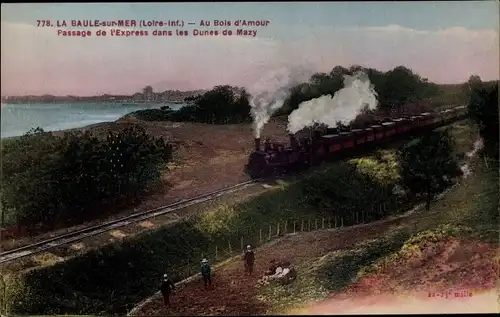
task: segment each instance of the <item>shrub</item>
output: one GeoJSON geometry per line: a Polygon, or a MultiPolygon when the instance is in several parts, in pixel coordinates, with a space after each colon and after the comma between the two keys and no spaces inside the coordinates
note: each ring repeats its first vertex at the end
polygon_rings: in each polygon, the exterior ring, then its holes
{"type": "Polygon", "coordinates": [[[14,211],[18,223],[24,225],[34,225],[40,223],[47,225],[53,225],[62,221],[80,221],[97,213],[105,208],[118,203],[124,199],[135,199],[160,180],[160,175],[165,163],[171,159],[172,147],[161,138],[157,139],[148,136],[144,129],[135,126],[123,130],[117,134],[108,134],[106,139],[101,139],[88,133],[67,133],[62,137],[57,137],[40,129],[36,129],[17,139],[7,143],[2,150],[3,176],[1,187],[3,210],[14,211]]]}

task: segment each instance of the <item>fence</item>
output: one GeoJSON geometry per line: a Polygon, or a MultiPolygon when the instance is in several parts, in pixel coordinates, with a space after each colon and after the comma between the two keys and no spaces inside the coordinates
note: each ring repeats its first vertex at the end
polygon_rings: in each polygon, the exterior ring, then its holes
{"type": "MultiPolygon", "coordinates": [[[[372,222],[387,217],[389,212],[394,207],[392,203],[382,203],[374,205],[367,210],[350,213],[344,216],[316,217],[311,217],[303,219],[285,219],[263,226],[251,228],[245,233],[236,233],[231,236],[219,239],[210,247],[212,251],[208,253],[201,253],[198,261],[188,261],[183,265],[175,267],[175,271],[169,274],[177,280],[182,280],[199,272],[201,259],[206,258],[212,265],[228,259],[244,252],[246,245],[250,245],[254,248],[260,246],[286,234],[290,234],[302,232],[309,232],[318,230],[333,229],[372,222]]],[[[406,210],[406,206],[399,204],[400,210],[406,210]]]]}

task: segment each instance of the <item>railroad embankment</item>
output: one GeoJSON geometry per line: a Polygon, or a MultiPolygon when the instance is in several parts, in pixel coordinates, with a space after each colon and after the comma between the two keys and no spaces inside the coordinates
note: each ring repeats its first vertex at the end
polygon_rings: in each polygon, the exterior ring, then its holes
{"type": "Polygon", "coordinates": [[[261,289],[258,296],[266,302],[275,314],[295,314],[408,313],[435,313],[498,312],[497,292],[498,274],[500,267],[500,254],[498,242],[498,166],[486,166],[480,158],[473,165],[474,174],[470,176],[428,211],[411,218],[399,229],[407,235],[405,240],[382,238],[374,239],[353,249],[327,253],[303,265],[299,270],[304,273],[293,287],[266,287],[261,289]]]}
{"type": "MultiPolygon", "coordinates": [[[[233,261],[215,270],[213,291],[208,298],[199,283],[192,281],[183,286],[173,295],[171,307],[166,311],[160,297],[153,297],[134,311],[135,316],[165,315],[188,316],[203,314],[222,315],[311,314],[379,313],[496,312],[498,306],[494,284],[498,277],[500,255],[498,250],[498,167],[491,164],[484,164],[482,157],[469,162],[471,173],[433,204],[430,211],[424,210],[399,218],[338,230],[325,230],[288,236],[276,244],[257,249],[256,273],[266,271],[270,259],[290,259],[297,269],[298,277],[296,281],[286,286],[275,284],[264,286],[256,281],[262,276],[245,277],[241,261],[233,261]]],[[[462,124],[454,133],[457,138],[457,151],[461,148],[470,153],[475,134],[462,124]]]]}
{"type": "MultiPolygon", "coordinates": [[[[63,314],[68,313],[91,314],[124,314],[136,304],[156,291],[162,274],[168,271],[176,281],[197,272],[201,257],[207,257],[213,263],[241,252],[241,247],[246,244],[259,245],[284,232],[303,231],[336,226],[348,226],[379,219],[405,211],[408,202],[374,206],[365,213],[339,213],[332,214],[332,210],[311,207],[310,200],[305,199],[305,189],[298,177],[278,184],[275,189],[243,201],[213,206],[205,212],[194,213],[192,218],[120,240],[62,261],[56,259],[43,266],[4,274],[0,297],[2,312],[14,314],[63,314]]],[[[321,181],[322,177],[332,172],[343,173],[338,164],[321,166],[308,173],[309,179],[321,181]]],[[[356,187],[346,183],[344,198],[358,201],[364,192],[355,192],[356,187]]],[[[463,124],[457,123],[454,127],[458,136],[470,134],[463,124]]],[[[464,148],[470,149],[473,139],[466,137],[460,143],[469,142],[464,148]]],[[[387,163],[378,162],[377,168],[387,163]]]]}

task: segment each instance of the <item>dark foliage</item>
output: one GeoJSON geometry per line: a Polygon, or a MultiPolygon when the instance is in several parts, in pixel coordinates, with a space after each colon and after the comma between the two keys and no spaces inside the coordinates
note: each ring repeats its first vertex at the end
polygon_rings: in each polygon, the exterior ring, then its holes
{"type": "Polygon", "coordinates": [[[433,195],[443,190],[445,187],[450,185],[453,179],[461,174],[456,158],[453,153],[453,140],[449,130],[437,131],[428,132],[421,137],[412,140],[406,144],[399,152],[399,161],[401,168],[401,176],[404,186],[413,194],[426,194],[426,208],[429,209],[433,195]]]}
{"type": "Polygon", "coordinates": [[[185,99],[192,103],[187,105],[176,111],[172,110],[168,108],[143,110],[138,111],[132,114],[143,120],[156,121],[164,121],[162,120],[195,122],[213,124],[233,124],[251,121],[250,110],[249,97],[245,90],[236,88],[227,85],[225,86],[217,86],[202,95],[185,99]]]}
{"type": "Polygon", "coordinates": [[[487,85],[482,85],[479,76],[472,76],[468,83],[471,90],[469,103],[468,106],[468,112],[479,128],[480,134],[484,141],[485,145],[484,150],[485,154],[498,160],[499,156],[499,110],[498,83],[492,87],[484,87],[487,85]]]}
{"type": "Polygon", "coordinates": [[[310,79],[310,83],[298,85],[291,90],[290,96],[286,102],[284,108],[278,114],[288,113],[297,108],[301,102],[322,96],[328,94],[332,95],[343,87],[343,76],[347,74],[351,75],[357,71],[362,70],[367,73],[378,95],[379,102],[381,109],[388,110],[397,109],[405,105],[417,102],[426,98],[439,94],[439,86],[416,74],[411,70],[403,66],[399,66],[387,72],[382,72],[372,68],[365,68],[355,65],[348,69],[340,66],[335,67],[329,74],[323,73],[314,74],[310,79]]]}
{"type": "Polygon", "coordinates": [[[1,188],[3,204],[1,210],[13,213],[19,225],[34,225],[40,223],[51,225],[62,222],[81,221],[98,213],[106,207],[115,205],[122,200],[134,200],[160,179],[161,170],[166,162],[171,159],[172,147],[163,140],[150,137],[142,128],[136,126],[125,129],[117,134],[110,133],[104,140],[87,133],[67,133],[62,137],[57,137],[40,129],[33,130],[18,139],[10,140],[4,144],[2,151],[3,177],[1,188]]]}

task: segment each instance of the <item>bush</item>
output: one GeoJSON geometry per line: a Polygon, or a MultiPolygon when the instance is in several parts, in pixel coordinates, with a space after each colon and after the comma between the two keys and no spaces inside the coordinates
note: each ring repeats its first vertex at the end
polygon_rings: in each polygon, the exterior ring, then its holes
{"type": "Polygon", "coordinates": [[[1,186],[2,200],[2,209],[14,213],[19,225],[34,225],[40,223],[48,225],[69,221],[80,221],[94,215],[100,211],[123,200],[136,199],[158,181],[165,163],[171,159],[172,147],[162,139],[155,139],[147,135],[144,129],[135,126],[125,129],[117,134],[108,134],[106,139],[101,139],[88,133],[67,133],[62,137],[57,137],[40,129],[36,129],[19,138],[6,143],[2,151],[3,179],[1,186]]]}
{"type": "Polygon", "coordinates": [[[356,221],[355,214],[360,211],[365,211],[365,220],[373,220],[382,218],[406,203],[405,197],[392,194],[399,180],[399,168],[394,153],[387,151],[379,151],[374,156],[360,158],[351,160],[347,163],[340,163],[328,168],[324,168],[312,173],[303,179],[302,186],[306,202],[312,206],[328,212],[336,217],[344,217],[350,224],[356,221]]]}
{"type": "Polygon", "coordinates": [[[398,153],[403,184],[410,192],[416,195],[426,194],[426,209],[429,210],[431,201],[434,194],[438,193],[451,184],[454,178],[461,175],[457,160],[453,152],[454,140],[449,129],[428,132],[421,137],[415,138],[407,143],[398,153]]]}

